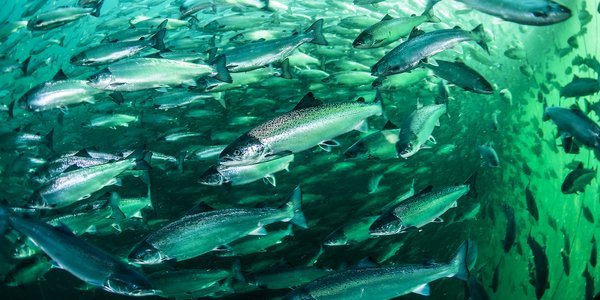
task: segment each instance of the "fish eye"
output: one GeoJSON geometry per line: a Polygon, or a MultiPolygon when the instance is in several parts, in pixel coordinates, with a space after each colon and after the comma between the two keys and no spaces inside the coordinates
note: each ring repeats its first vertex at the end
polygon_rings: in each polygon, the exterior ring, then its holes
{"type": "Polygon", "coordinates": [[[238,149],[237,149],[233,151],[233,155],[235,156],[239,156],[243,153],[238,149]]]}

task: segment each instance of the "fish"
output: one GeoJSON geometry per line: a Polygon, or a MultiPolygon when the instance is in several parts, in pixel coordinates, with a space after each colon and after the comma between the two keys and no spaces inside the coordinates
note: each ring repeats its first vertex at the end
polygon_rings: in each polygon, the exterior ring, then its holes
{"type": "Polygon", "coordinates": [[[185,0],[181,2],[179,8],[180,14],[181,14],[179,18],[183,20],[199,12],[208,8],[215,10],[215,5],[212,1],[208,0],[185,0]]]}
{"type": "Polygon", "coordinates": [[[479,145],[477,149],[481,156],[483,160],[482,165],[481,163],[482,168],[483,166],[495,168],[499,167],[499,159],[495,149],[494,150],[489,142],[488,143],[483,145],[479,145]]]}
{"type": "Polygon", "coordinates": [[[578,107],[574,106],[570,108],[554,107],[546,107],[543,116],[543,121],[552,120],[558,128],[559,133],[562,135],[571,136],[579,143],[593,150],[597,153],[600,151],[600,127],[582,112],[578,107]]]}
{"type": "Polygon", "coordinates": [[[220,287],[219,283],[234,276],[241,276],[239,264],[235,263],[231,270],[209,269],[192,269],[164,270],[153,272],[147,276],[154,286],[159,290],[158,295],[166,298],[189,299],[195,297],[203,297],[207,291],[216,286],[220,287]]]}
{"type": "Polygon", "coordinates": [[[505,253],[508,253],[515,243],[517,233],[516,230],[516,223],[514,211],[512,207],[505,204],[503,207],[504,212],[506,216],[507,221],[505,237],[503,241],[503,248],[505,253]]]}
{"type": "Polygon", "coordinates": [[[457,206],[457,200],[463,196],[468,195],[469,197],[476,198],[477,194],[475,185],[476,173],[473,173],[463,185],[442,188],[438,190],[433,191],[431,186],[425,189],[411,197],[393,206],[380,215],[369,228],[369,234],[374,236],[398,234],[408,230],[420,228],[427,224],[434,222],[443,222],[440,216],[450,209],[457,206]]]}
{"type": "Polygon", "coordinates": [[[527,242],[532,252],[534,261],[535,271],[534,281],[533,282],[535,287],[537,299],[541,299],[545,292],[549,287],[549,265],[548,258],[545,252],[545,248],[540,245],[531,235],[531,232],[529,234],[527,242]]]}
{"type": "Polygon", "coordinates": [[[594,280],[591,274],[589,272],[587,264],[582,275],[584,278],[585,282],[584,299],[588,300],[597,298],[594,295],[594,280]]]}
{"type": "Polygon", "coordinates": [[[583,163],[580,162],[576,169],[572,170],[565,178],[561,186],[561,190],[563,194],[571,194],[580,192],[584,192],[585,187],[595,178],[596,174],[596,170],[592,169],[586,169],[583,167],[583,163]]]}
{"type": "Polygon", "coordinates": [[[573,97],[577,98],[592,95],[598,93],[600,90],[600,80],[597,78],[581,78],[574,74],[572,81],[560,89],[560,96],[567,98],[573,97]]]}
{"type": "Polygon", "coordinates": [[[539,220],[539,214],[538,209],[535,198],[532,191],[530,187],[530,182],[529,182],[525,189],[525,193],[526,203],[527,209],[531,216],[537,221],[539,220]]]}
{"type": "Polygon", "coordinates": [[[126,58],[134,56],[149,48],[154,48],[160,51],[166,50],[163,40],[166,32],[166,20],[157,27],[157,32],[149,38],[141,40],[102,44],[84,50],[74,55],[70,59],[70,63],[74,65],[83,66],[96,66],[113,63],[126,58]]]}
{"type": "Polygon", "coordinates": [[[456,0],[474,9],[479,11],[502,19],[507,21],[525,25],[540,26],[544,26],[556,24],[564,21],[570,18],[572,14],[570,9],[552,0],[530,0],[526,1],[504,0],[456,0]]]}
{"type": "Polygon", "coordinates": [[[239,137],[225,148],[219,155],[219,164],[230,165],[250,164],[264,160],[267,156],[285,152],[297,153],[318,145],[326,151],[339,144],[331,139],[354,129],[365,130],[367,117],[383,114],[383,102],[380,96],[372,103],[364,103],[364,101],[325,104],[314,98],[313,94],[308,92],[292,111],[262,123],[239,137]]]}
{"type": "Polygon", "coordinates": [[[481,276],[479,275],[475,276],[471,275],[469,278],[467,283],[469,295],[469,299],[474,300],[488,300],[491,298],[490,297],[487,293],[482,283],[481,276]]]}
{"type": "Polygon", "coordinates": [[[597,248],[597,243],[595,237],[595,235],[593,235],[591,242],[591,252],[589,261],[591,266],[594,267],[596,267],[597,261],[597,253],[598,255],[597,248]]]}
{"type": "Polygon", "coordinates": [[[339,246],[355,244],[359,243],[373,237],[369,233],[369,228],[373,223],[379,216],[367,216],[350,222],[337,229],[326,237],[322,245],[329,246],[339,246]]]}
{"type": "Polygon", "coordinates": [[[22,131],[19,129],[15,129],[17,130],[0,132],[0,150],[20,150],[37,149],[39,146],[44,145],[49,149],[53,151],[54,129],[50,130],[47,134],[43,135],[39,133],[33,133],[22,131]]]}
{"type": "Polygon", "coordinates": [[[28,207],[38,209],[58,209],[88,198],[95,192],[106,186],[119,183],[116,177],[125,171],[135,169],[150,169],[148,162],[152,153],[142,149],[138,149],[127,157],[121,160],[74,170],[63,173],[42,184],[31,197],[28,203],[28,207]]]}
{"type": "Polygon", "coordinates": [[[494,269],[494,271],[492,275],[491,286],[493,292],[496,293],[498,289],[500,274],[500,264],[498,264],[494,269]]]}
{"type": "Polygon", "coordinates": [[[100,95],[106,95],[104,91],[90,87],[85,80],[68,79],[61,70],[55,76],[52,81],[48,81],[34,87],[25,93],[18,101],[20,105],[25,107],[28,111],[39,112],[55,109],[62,109],[84,103],[95,104],[100,95]]]}
{"type": "Polygon", "coordinates": [[[405,120],[401,127],[399,139],[396,143],[396,147],[397,155],[405,159],[414,155],[421,149],[432,148],[425,143],[429,142],[437,145],[437,141],[433,138],[432,133],[435,127],[439,125],[439,120],[441,116],[447,113],[447,102],[445,103],[423,106],[412,112],[405,120]]]}
{"type": "Polygon", "coordinates": [[[235,185],[241,185],[250,183],[262,179],[267,183],[276,186],[276,180],[274,174],[283,170],[289,171],[289,165],[294,159],[294,154],[288,153],[282,153],[267,157],[270,159],[255,164],[247,165],[227,165],[219,164],[211,166],[208,170],[203,173],[198,180],[199,183],[211,186],[219,186],[228,184],[235,185]]]}
{"type": "Polygon", "coordinates": [[[175,87],[180,85],[197,86],[196,79],[206,76],[213,76],[217,79],[226,82],[231,82],[231,77],[226,67],[226,60],[225,56],[219,56],[209,64],[200,64],[157,58],[137,58],[113,63],[104,69],[88,78],[88,85],[98,89],[116,91],[135,91],[168,87],[175,87]],[[156,76],[148,76],[148,74],[160,74],[156,76]]]}
{"type": "Polygon", "coordinates": [[[344,151],[344,159],[349,160],[384,160],[393,159],[398,157],[396,150],[395,145],[399,140],[401,129],[390,121],[388,121],[384,126],[382,130],[377,131],[362,138],[344,151]]]}
{"type": "Polygon", "coordinates": [[[11,270],[5,277],[3,281],[7,286],[12,286],[12,287],[29,285],[42,279],[45,274],[52,269],[52,263],[44,256],[40,256],[33,259],[28,260],[20,263],[11,270]]]}
{"type": "Polygon", "coordinates": [[[298,186],[289,197],[289,201],[279,208],[237,208],[212,210],[204,205],[196,207],[187,215],[151,233],[129,253],[128,258],[130,262],[138,264],[158,264],[168,261],[182,261],[196,257],[219,248],[247,235],[264,235],[265,231],[263,226],[277,222],[290,222],[303,228],[307,228],[306,221],[301,210],[301,203],[302,193],[298,186]]]}
{"type": "Polygon", "coordinates": [[[586,220],[591,223],[594,224],[594,217],[592,212],[588,206],[582,205],[583,215],[586,220]]]}
{"type": "MultiPolygon", "coordinates": [[[[133,296],[142,296],[155,295],[156,291],[146,277],[138,270],[128,265],[104,250],[92,244],[77,237],[65,227],[55,227],[33,218],[26,218],[4,212],[0,215],[7,219],[8,225],[26,236],[47,254],[58,267],[65,270],[86,283],[112,293],[133,296]]],[[[1,210],[7,211],[5,207],[0,207],[1,210]]]]}
{"type": "Polygon", "coordinates": [[[142,120],[136,115],[123,114],[117,113],[105,115],[94,117],[87,121],[80,124],[84,127],[89,128],[106,128],[115,129],[118,127],[129,127],[130,124],[139,122],[142,120]]]}
{"type": "Polygon", "coordinates": [[[102,1],[98,3],[96,7],[89,8],[75,7],[60,7],[34,16],[27,22],[27,28],[32,31],[45,31],[60,27],[67,24],[89,15],[96,17],[99,17],[103,2],[102,1]]]}
{"type": "Polygon", "coordinates": [[[281,63],[295,51],[299,47],[305,43],[311,43],[319,45],[329,45],[323,34],[322,30],[323,24],[323,19],[319,19],[308,28],[304,33],[285,38],[251,43],[237,47],[233,49],[223,52],[227,60],[226,67],[231,73],[249,71],[271,65],[276,65],[281,63]]]}
{"type": "Polygon", "coordinates": [[[465,90],[480,94],[491,94],[495,91],[490,83],[480,74],[475,70],[468,66],[460,60],[453,62],[436,59],[435,64],[424,64],[425,67],[433,71],[436,76],[440,77],[457,86],[465,90]]]}
{"type": "Polygon", "coordinates": [[[370,26],[360,33],[352,43],[353,47],[359,49],[367,49],[383,47],[397,41],[401,38],[409,35],[412,29],[426,22],[435,23],[441,22],[433,13],[432,7],[440,0],[430,0],[424,12],[419,16],[415,16],[394,18],[387,14],[377,23],[370,26]]]}
{"type": "Polygon", "coordinates": [[[484,50],[488,51],[488,47],[482,36],[484,33],[482,24],[470,31],[466,31],[459,28],[449,29],[443,29],[421,34],[416,30],[412,32],[408,40],[404,42],[389,52],[375,64],[371,67],[371,72],[373,76],[382,77],[410,71],[414,69],[423,61],[436,54],[451,48],[462,42],[471,41],[476,41],[484,50]]]}
{"type": "Polygon", "coordinates": [[[452,259],[447,263],[438,264],[390,266],[359,267],[335,272],[314,280],[300,287],[287,295],[284,299],[389,299],[410,293],[415,293],[423,295],[430,295],[429,283],[438,279],[446,277],[454,277],[467,281],[469,274],[469,268],[473,265],[477,255],[476,245],[470,241],[466,241],[461,245],[452,259]]]}

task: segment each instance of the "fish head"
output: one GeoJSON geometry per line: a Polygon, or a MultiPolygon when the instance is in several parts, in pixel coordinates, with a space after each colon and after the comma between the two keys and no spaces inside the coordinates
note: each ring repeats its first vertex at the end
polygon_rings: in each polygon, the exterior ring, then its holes
{"type": "Polygon", "coordinates": [[[392,213],[390,212],[384,214],[377,218],[369,228],[369,234],[373,236],[391,235],[401,233],[407,228],[403,224],[402,220],[392,213]]]}
{"type": "Polygon", "coordinates": [[[226,177],[222,175],[219,171],[219,165],[213,165],[206,171],[202,174],[198,180],[198,183],[211,186],[220,186],[224,184],[225,183],[229,182],[226,177]]]}
{"type": "Polygon", "coordinates": [[[372,158],[369,149],[363,142],[359,141],[347,149],[344,153],[344,158],[348,160],[361,159],[367,159],[372,158]]]}
{"type": "Polygon", "coordinates": [[[409,140],[410,141],[400,141],[396,144],[396,148],[397,154],[401,157],[406,159],[406,158],[410,157],[418,152],[419,148],[418,144],[414,142],[409,140]]]}
{"type": "Polygon", "coordinates": [[[348,243],[348,237],[342,232],[338,232],[336,231],[331,234],[327,237],[323,243],[323,245],[328,246],[338,246],[347,245],[348,243]]]}
{"type": "Polygon", "coordinates": [[[361,49],[365,49],[373,47],[375,44],[375,40],[373,35],[367,32],[362,32],[353,42],[352,44],[354,48],[361,49]]]}
{"type": "Polygon", "coordinates": [[[537,11],[532,11],[534,17],[544,19],[552,20],[555,22],[557,22],[568,19],[572,14],[570,9],[556,2],[552,1],[548,1],[544,9],[537,11]]]}
{"type": "Polygon", "coordinates": [[[75,55],[70,58],[70,63],[74,65],[86,65],[87,61],[88,63],[89,61],[85,52],[82,52],[75,55]]]}
{"type": "Polygon", "coordinates": [[[105,68],[99,72],[89,77],[87,81],[88,81],[88,85],[92,86],[92,87],[100,89],[104,89],[108,87],[113,83],[114,79],[114,77],[111,71],[107,68],[105,68]]]}
{"type": "Polygon", "coordinates": [[[128,260],[133,263],[142,264],[146,264],[150,265],[155,264],[159,264],[169,259],[159,250],[146,241],[144,241],[137,245],[128,256],[128,260]]]}
{"type": "Polygon", "coordinates": [[[123,271],[111,274],[104,283],[104,289],[110,292],[123,295],[134,296],[145,296],[156,295],[158,291],[152,288],[151,284],[143,275],[131,270],[123,270],[123,271]]]}
{"type": "Polygon", "coordinates": [[[258,140],[246,134],[239,138],[231,144],[226,147],[219,155],[219,162],[224,165],[233,165],[250,164],[260,162],[267,154],[267,147],[258,140]]]}

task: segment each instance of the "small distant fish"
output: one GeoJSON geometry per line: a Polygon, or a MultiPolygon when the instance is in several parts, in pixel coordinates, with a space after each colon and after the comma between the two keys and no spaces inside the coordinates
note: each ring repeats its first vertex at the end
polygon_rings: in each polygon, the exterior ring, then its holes
{"type": "Polygon", "coordinates": [[[490,143],[486,143],[488,144],[480,145],[478,146],[478,150],[483,160],[481,166],[485,166],[495,168],[499,167],[499,159],[495,149],[493,149],[490,143]]]}
{"type": "Polygon", "coordinates": [[[33,31],[44,31],[56,28],[77,20],[85,16],[90,15],[95,17],[99,17],[101,7],[104,1],[100,1],[97,6],[92,8],[72,7],[64,7],[56,8],[47,12],[36,15],[30,19],[27,25],[28,28],[33,31]]]}
{"type": "Polygon", "coordinates": [[[583,163],[580,162],[576,169],[572,170],[565,178],[561,187],[562,193],[567,194],[571,194],[580,192],[584,192],[585,187],[590,184],[596,175],[596,170],[592,169],[586,169],[583,167],[583,163]]]}
{"type": "Polygon", "coordinates": [[[503,208],[507,221],[505,237],[503,241],[504,253],[508,253],[515,243],[516,237],[516,223],[515,216],[513,208],[505,204],[503,208]]]}
{"type": "Polygon", "coordinates": [[[561,256],[563,268],[565,275],[568,276],[570,275],[570,259],[568,254],[563,250],[561,250],[561,256]]]}
{"type": "Polygon", "coordinates": [[[436,75],[465,90],[481,94],[491,94],[495,91],[490,83],[478,72],[459,60],[453,62],[441,60],[435,60],[435,64],[424,64],[424,66],[432,70],[436,75]]]}
{"type": "Polygon", "coordinates": [[[539,217],[538,207],[537,206],[534,195],[530,188],[530,183],[528,183],[525,190],[525,194],[527,209],[533,218],[537,221],[538,221],[539,217]]]}
{"type": "Polygon", "coordinates": [[[566,7],[551,0],[530,0],[526,1],[506,0],[457,0],[468,6],[487,14],[501,18],[507,21],[526,25],[543,26],[550,25],[562,22],[571,17],[571,11],[566,7]]]}
{"type": "Polygon", "coordinates": [[[585,283],[584,295],[584,299],[587,300],[598,299],[594,296],[595,290],[594,283],[594,279],[590,273],[588,269],[588,268],[587,264],[584,271],[582,275],[584,277],[585,283]]]}
{"type": "Polygon", "coordinates": [[[582,205],[583,215],[586,220],[592,224],[594,224],[594,217],[592,212],[588,206],[582,205]]]}
{"type": "Polygon", "coordinates": [[[597,242],[595,238],[595,235],[593,235],[591,242],[591,249],[589,262],[592,267],[596,267],[597,261],[597,254],[598,256],[597,247],[597,242]]]}
{"type": "Polygon", "coordinates": [[[429,0],[428,6],[422,15],[406,17],[396,18],[386,15],[377,23],[369,27],[360,33],[356,39],[352,43],[353,47],[359,49],[366,49],[382,47],[390,44],[409,34],[412,29],[426,22],[436,23],[441,21],[436,17],[434,16],[432,8],[438,0],[429,0]]]}
{"type": "Polygon", "coordinates": [[[493,276],[492,274],[491,287],[493,292],[496,293],[498,289],[500,274],[500,264],[498,264],[494,269],[493,276]]]}
{"type": "Polygon", "coordinates": [[[418,66],[421,62],[434,55],[450,48],[462,42],[469,41],[475,41],[484,49],[488,51],[487,45],[483,38],[484,30],[482,24],[470,31],[466,31],[459,28],[438,30],[426,33],[419,34],[419,31],[413,31],[409,39],[390,51],[374,65],[372,66],[371,71],[373,76],[382,77],[410,71],[418,66]]]}
{"type": "Polygon", "coordinates": [[[531,251],[532,251],[535,269],[535,274],[534,283],[536,294],[537,299],[541,299],[545,292],[549,287],[549,265],[548,258],[545,252],[545,247],[543,247],[532,237],[530,232],[527,242],[530,247],[531,251]]]}

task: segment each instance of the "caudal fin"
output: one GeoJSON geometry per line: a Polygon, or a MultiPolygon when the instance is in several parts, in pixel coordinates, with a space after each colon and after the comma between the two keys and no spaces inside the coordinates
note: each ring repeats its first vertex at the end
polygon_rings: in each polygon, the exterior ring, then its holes
{"type": "Polygon", "coordinates": [[[216,56],[213,61],[212,59],[212,64],[214,69],[216,73],[213,77],[218,80],[228,83],[232,83],[232,77],[231,77],[226,65],[226,59],[225,55],[221,54],[222,55],[216,56]]]}
{"type": "Polygon", "coordinates": [[[422,15],[427,16],[428,20],[428,22],[434,23],[438,23],[442,21],[433,14],[433,8],[437,3],[441,1],[442,0],[429,0],[425,9],[422,15]]]}
{"type": "Polygon", "coordinates": [[[297,186],[292,193],[289,198],[288,202],[284,205],[286,210],[291,210],[293,214],[292,218],[290,220],[291,223],[303,228],[308,228],[305,217],[303,213],[301,208],[302,194],[300,186],[297,186]]]}
{"type": "Polygon", "coordinates": [[[468,184],[469,186],[469,191],[467,194],[467,196],[474,198],[476,198],[478,194],[477,195],[476,186],[476,178],[477,172],[475,172],[466,180],[465,184],[468,184]]]}
{"type": "Polygon", "coordinates": [[[321,45],[328,45],[328,43],[323,34],[323,19],[319,19],[310,26],[304,33],[312,35],[312,39],[310,43],[321,45]]]}
{"type": "Polygon", "coordinates": [[[53,129],[47,134],[46,135],[44,141],[45,141],[45,145],[51,150],[54,151],[53,145],[54,135],[54,129],[53,129]]]}
{"type": "Polygon", "coordinates": [[[136,170],[147,170],[151,169],[150,163],[152,155],[152,152],[148,151],[143,148],[139,148],[132,153],[124,159],[133,159],[134,161],[133,169],[136,170]]]}
{"type": "Polygon", "coordinates": [[[164,43],[164,39],[166,32],[166,27],[168,20],[164,20],[158,27],[158,31],[150,38],[151,44],[153,45],[152,47],[162,52],[166,50],[165,44],[164,43]]]}
{"type": "Polygon", "coordinates": [[[470,240],[466,240],[459,248],[450,263],[452,265],[456,265],[458,268],[457,272],[450,277],[455,277],[468,282],[470,271],[472,269],[476,261],[477,257],[477,248],[475,243],[470,240]]]}
{"type": "Polygon", "coordinates": [[[89,14],[95,17],[99,17],[102,6],[103,6],[104,0],[101,0],[100,2],[99,0],[93,8],[92,12],[89,14]]]}
{"type": "Polygon", "coordinates": [[[474,36],[476,43],[480,46],[489,54],[489,48],[486,41],[486,34],[482,24],[481,24],[477,26],[470,32],[474,35],[474,36]]]}

